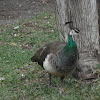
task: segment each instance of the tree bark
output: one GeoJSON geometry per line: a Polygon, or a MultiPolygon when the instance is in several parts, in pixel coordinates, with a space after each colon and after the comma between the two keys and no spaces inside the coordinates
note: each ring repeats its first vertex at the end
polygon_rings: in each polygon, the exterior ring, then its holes
{"type": "Polygon", "coordinates": [[[73,27],[77,28],[82,32],[80,33],[84,34],[77,37],[74,37],[74,39],[77,44],[79,51],[79,62],[77,66],[77,68],[74,74],[75,78],[77,76],[83,79],[91,78],[96,77],[92,74],[97,68],[97,64],[99,64],[100,62],[100,42],[99,25],[98,26],[99,21],[98,10],[97,1],[95,0],[56,0],[56,16],[58,28],[60,31],[59,34],[60,36],[61,41],[63,37],[61,33],[60,33],[61,31],[65,36],[65,40],[69,39],[68,38],[68,33],[70,29],[70,27],[69,25],[65,25],[65,22],[71,21],[72,19],[73,23],[73,27]]]}

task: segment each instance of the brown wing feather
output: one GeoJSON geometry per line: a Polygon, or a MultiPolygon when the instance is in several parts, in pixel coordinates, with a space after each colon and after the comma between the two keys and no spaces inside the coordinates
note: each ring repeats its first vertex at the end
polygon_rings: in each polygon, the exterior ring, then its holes
{"type": "Polygon", "coordinates": [[[56,53],[61,47],[66,45],[66,43],[64,42],[55,42],[48,44],[44,46],[36,52],[32,58],[31,57],[32,62],[39,62],[37,63],[43,67],[43,62],[47,56],[47,55],[51,53],[56,54],[56,53]]]}

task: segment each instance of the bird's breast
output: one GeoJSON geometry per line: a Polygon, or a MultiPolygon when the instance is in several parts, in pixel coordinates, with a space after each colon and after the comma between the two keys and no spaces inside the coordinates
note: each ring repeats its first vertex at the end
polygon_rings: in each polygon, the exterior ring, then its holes
{"type": "Polygon", "coordinates": [[[60,77],[65,76],[65,73],[61,73],[56,70],[50,63],[49,61],[50,57],[54,54],[48,54],[43,63],[43,66],[46,71],[51,74],[55,76],[59,76],[60,77]]]}

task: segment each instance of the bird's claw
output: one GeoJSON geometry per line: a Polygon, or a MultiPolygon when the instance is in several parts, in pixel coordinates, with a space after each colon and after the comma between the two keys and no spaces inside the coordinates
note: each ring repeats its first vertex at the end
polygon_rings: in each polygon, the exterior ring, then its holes
{"type": "Polygon", "coordinates": [[[64,94],[65,90],[65,88],[59,88],[59,94],[61,94],[59,95],[64,94]]]}

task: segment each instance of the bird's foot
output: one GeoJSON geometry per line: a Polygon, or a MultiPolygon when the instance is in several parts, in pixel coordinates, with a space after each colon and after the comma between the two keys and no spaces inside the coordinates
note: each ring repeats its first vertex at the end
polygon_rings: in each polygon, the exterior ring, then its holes
{"type": "Polygon", "coordinates": [[[57,87],[51,84],[49,84],[48,87],[50,88],[54,88],[57,87]]]}
{"type": "Polygon", "coordinates": [[[65,88],[59,88],[59,93],[60,95],[64,94],[65,90],[65,88]]]}

